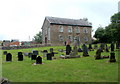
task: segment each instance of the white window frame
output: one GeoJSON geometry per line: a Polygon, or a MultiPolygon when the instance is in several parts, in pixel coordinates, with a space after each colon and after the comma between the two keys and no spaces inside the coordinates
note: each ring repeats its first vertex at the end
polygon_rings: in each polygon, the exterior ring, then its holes
{"type": "Polygon", "coordinates": [[[84,33],[88,33],[88,28],[86,27],[84,27],[83,30],[84,33]]]}
{"type": "Polygon", "coordinates": [[[71,33],[72,33],[72,26],[68,26],[68,32],[71,33]]]}
{"type": "Polygon", "coordinates": [[[63,41],[64,40],[62,35],[59,35],[59,41],[63,41]]]}
{"type": "Polygon", "coordinates": [[[59,32],[63,32],[64,30],[63,26],[60,26],[59,28],[59,32]]]}
{"type": "Polygon", "coordinates": [[[80,33],[80,28],[78,27],[76,27],[76,33],[80,33]]]}

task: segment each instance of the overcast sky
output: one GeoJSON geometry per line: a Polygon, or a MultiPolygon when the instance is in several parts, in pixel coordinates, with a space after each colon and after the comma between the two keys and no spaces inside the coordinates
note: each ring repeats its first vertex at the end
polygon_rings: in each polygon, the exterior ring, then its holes
{"type": "Polygon", "coordinates": [[[0,40],[5,40],[18,39],[21,41],[28,41],[29,39],[32,40],[33,36],[40,31],[43,24],[43,22],[46,16],[58,17],[65,18],[77,19],[88,18],[89,22],[92,22],[93,30],[95,31],[99,26],[100,25],[104,27],[110,24],[110,18],[113,14],[117,13],[118,9],[118,1],[120,0],[0,0],[0,40]]]}

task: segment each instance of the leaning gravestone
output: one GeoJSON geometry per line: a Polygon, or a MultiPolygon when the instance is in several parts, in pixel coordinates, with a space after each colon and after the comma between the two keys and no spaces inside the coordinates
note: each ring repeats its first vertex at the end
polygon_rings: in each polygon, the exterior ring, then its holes
{"type": "Polygon", "coordinates": [[[6,55],[7,55],[7,51],[4,51],[3,54],[6,55]]]}
{"type": "Polygon", "coordinates": [[[96,51],[95,60],[101,59],[102,58],[101,55],[101,49],[99,49],[96,51]]]}
{"type": "Polygon", "coordinates": [[[84,51],[80,48],[78,48],[78,52],[82,52],[84,51]]]}
{"type": "Polygon", "coordinates": [[[42,64],[42,57],[38,56],[36,59],[36,64],[42,64]]]}
{"type": "Polygon", "coordinates": [[[12,61],[12,54],[11,53],[7,53],[6,57],[6,61],[12,61]]]}
{"type": "Polygon", "coordinates": [[[53,54],[49,53],[47,55],[47,60],[52,60],[52,55],[53,54]]]}
{"type": "Polygon", "coordinates": [[[83,49],[83,55],[84,57],[89,56],[88,54],[88,50],[86,45],[84,43],[82,47],[83,49]]]}
{"type": "Polygon", "coordinates": [[[18,52],[18,61],[23,61],[23,57],[22,52],[18,52]]]}
{"type": "Polygon", "coordinates": [[[114,50],[114,44],[112,42],[111,47],[110,59],[109,62],[116,62],[114,50]]]}

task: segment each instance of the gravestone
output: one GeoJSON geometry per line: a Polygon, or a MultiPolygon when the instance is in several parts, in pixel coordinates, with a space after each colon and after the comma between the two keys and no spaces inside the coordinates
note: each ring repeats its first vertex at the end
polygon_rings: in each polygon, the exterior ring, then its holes
{"type": "Polygon", "coordinates": [[[71,51],[71,49],[70,45],[66,45],[66,55],[69,55],[71,51]]]}
{"type": "Polygon", "coordinates": [[[7,51],[4,51],[3,54],[6,55],[7,55],[7,51]]]}
{"type": "Polygon", "coordinates": [[[47,52],[47,50],[43,50],[42,54],[43,52],[43,57],[47,57],[48,50],[47,52]]]}
{"type": "Polygon", "coordinates": [[[120,43],[117,42],[116,45],[116,49],[119,49],[120,45],[120,43]]]}
{"type": "Polygon", "coordinates": [[[80,48],[78,48],[78,52],[82,52],[84,51],[80,48]]]}
{"type": "Polygon", "coordinates": [[[111,52],[115,51],[114,50],[114,44],[112,42],[111,47],[111,52]]]}
{"type": "Polygon", "coordinates": [[[101,56],[101,51],[102,53],[101,49],[99,49],[96,51],[95,60],[103,58],[101,56]]]}
{"type": "Polygon", "coordinates": [[[73,48],[73,52],[70,53],[70,57],[69,55],[68,58],[76,58],[81,56],[79,54],[78,56],[78,51],[77,46],[76,44],[73,48]]]}
{"type": "Polygon", "coordinates": [[[83,55],[84,57],[89,56],[88,53],[88,49],[86,45],[84,43],[82,47],[83,49],[83,55]]]}
{"type": "Polygon", "coordinates": [[[42,64],[42,57],[38,56],[36,59],[36,64],[42,64]]]}
{"type": "Polygon", "coordinates": [[[23,57],[22,52],[18,52],[18,61],[23,61],[23,57]]]}
{"type": "Polygon", "coordinates": [[[12,61],[12,54],[11,53],[7,53],[6,56],[6,61],[12,61]]]}
{"type": "Polygon", "coordinates": [[[37,56],[37,55],[32,54],[31,60],[36,60],[37,56]]]}
{"type": "Polygon", "coordinates": [[[37,50],[34,50],[32,51],[33,55],[38,55],[39,54],[37,50]]]}
{"type": "Polygon", "coordinates": [[[47,53],[47,60],[52,60],[52,54],[51,53],[47,53]]]}
{"type": "Polygon", "coordinates": [[[31,55],[34,53],[28,53],[28,56],[29,58],[33,56],[31,55]]]}
{"type": "Polygon", "coordinates": [[[94,49],[92,47],[92,43],[91,45],[90,43],[88,48],[89,50],[94,49]]]}
{"type": "Polygon", "coordinates": [[[110,52],[109,51],[107,44],[106,45],[106,50],[105,48],[106,52],[110,52]]]}
{"type": "Polygon", "coordinates": [[[54,58],[54,55],[53,48],[50,48],[50,52],[54,58]]]}
{"type": "Polygon", "coordinates": [[[110,59],[109,62],[116,62],[114,50],[114,44],[112,42],[111,47],[110,59]]]}

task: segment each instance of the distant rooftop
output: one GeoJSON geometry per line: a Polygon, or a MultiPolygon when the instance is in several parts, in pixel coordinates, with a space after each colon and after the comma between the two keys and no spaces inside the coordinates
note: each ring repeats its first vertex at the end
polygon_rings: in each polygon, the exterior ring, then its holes
{"type": "Polygon", "coordinates": [[[46,18],[50,23],[51,24],[65,25],[76,26],[83,26],[92,27],[92,23],[89,22],[85,19],[71,19],[65,18],[51,17],[46,17],[46,18]]]}

